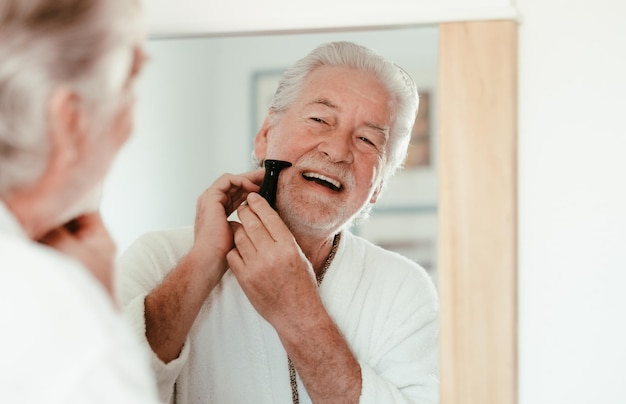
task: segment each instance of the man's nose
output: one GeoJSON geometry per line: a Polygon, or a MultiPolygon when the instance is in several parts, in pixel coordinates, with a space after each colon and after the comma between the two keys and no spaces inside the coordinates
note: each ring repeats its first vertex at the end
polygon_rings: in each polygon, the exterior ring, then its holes
{"type": "Polygon", "coordinates": [[[354,157],[352,147],[352,131],[341,131],[337,130],[330,133],[322,140],[318,146],[319,151],[327,156],[332,163],[352,163],[354,157]]]}

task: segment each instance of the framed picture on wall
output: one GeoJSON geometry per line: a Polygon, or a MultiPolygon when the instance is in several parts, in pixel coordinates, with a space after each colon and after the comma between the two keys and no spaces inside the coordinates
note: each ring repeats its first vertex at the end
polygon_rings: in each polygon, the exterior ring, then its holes
{"type": "Polygon", "coordinates": [[[405,162],[405,168],[408,169],[431,166],[432,160],[432,139],[431,135],[432,129],[431,120],[431,105],[432,99],[430,91],[420,91],[419,96],[419,107],[417,116],[411,134],[411,138],[407,154],[407,158],[405,162]]]}
{"type": "Polygon", "coordinates": [[[435,206],[418,208],[413,207],[373,210],[370,217],[364,222],[356,226],[353,231],[360,236],[386,249],[399,253],[421,265],[431,276],[436,283],[437,275],[437,211],[435,206]]]}

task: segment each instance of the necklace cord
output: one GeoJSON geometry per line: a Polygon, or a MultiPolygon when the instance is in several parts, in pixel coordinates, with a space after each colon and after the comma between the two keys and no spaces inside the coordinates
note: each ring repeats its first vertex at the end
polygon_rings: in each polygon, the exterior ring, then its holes
{"type": "MultiPolygon", "coordinates": [[[[333,240],[333,244],[330,252],[322,268],[318,274],[316,274],[316,278],[318,287],[320,286],[323,280],[327,270],[331,264],[335,256],[341,236],[341,232],[335,235],[333,240]]],[[[292,396],[292,400],[293,404],[299,404],[299,395],[298,391],[296,373],[295,368],[292,361],[288,355],[288,363],[290,380],[292,396]]]]}

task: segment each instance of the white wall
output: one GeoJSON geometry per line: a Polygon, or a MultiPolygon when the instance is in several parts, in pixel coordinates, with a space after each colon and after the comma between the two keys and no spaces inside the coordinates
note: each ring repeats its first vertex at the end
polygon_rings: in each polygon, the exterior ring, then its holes
{"type": "Polygon", "coordinates": [[[580,0],[574,1],[518,0],[518,6],[521,12],[519,70],[519,282],[520,404],[626,404],[626,199],[626,3],[620,0],[580,0]]]}

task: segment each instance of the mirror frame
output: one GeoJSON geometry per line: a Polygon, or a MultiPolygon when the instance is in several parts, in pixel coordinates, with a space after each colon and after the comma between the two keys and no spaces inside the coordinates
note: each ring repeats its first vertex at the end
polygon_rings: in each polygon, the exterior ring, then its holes
{"type": "Polygon", "coordinates": [[[441,404],[516,404],[518,399],[517,348],[517,45],[517,21],[475,21],[467,22],[443,23],[439,25],[439,129],[438,170],[439,192],[439,253],[438,268],[441,311],[440,356],[441,404]]]}
{"type": "MultiPolygon", "coordinates": [[[[513,18],[444,22],[439,23],[438,134],[438,186],[439,190],[438,215],[438,280],[440,300],[440,378],[441,404],[516,404],[518,400],[517,349],[517,45],[517,21],[513,18]]],[[[152,35],[153,38],[184,37],[188,26],[183,29],[152,35]]],[[[270,33],[290,32],[278,29],[270,33]]],[[[190,36],[201,35],[197,31],[190,36]]]]}

